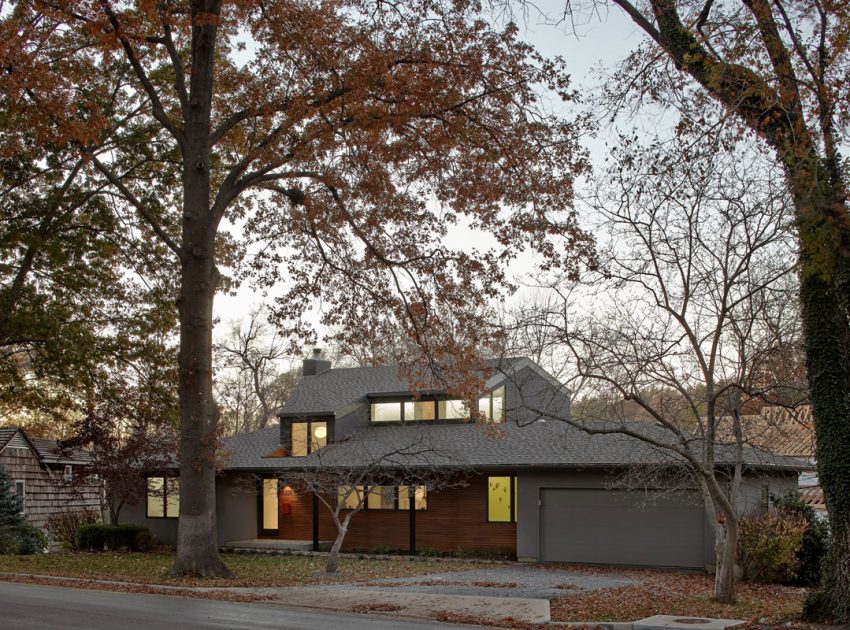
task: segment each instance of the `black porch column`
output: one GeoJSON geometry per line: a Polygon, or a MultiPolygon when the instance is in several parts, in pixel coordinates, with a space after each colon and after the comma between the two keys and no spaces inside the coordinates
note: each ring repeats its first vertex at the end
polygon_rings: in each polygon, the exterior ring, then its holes
{"type": "Polygon", "coordinates": [[[416,486],[408,486],[409,504],[409,553],[411,556],[416,555],[416,525],[415,494],[416,486]]]}
{"type": "Polygon", "coordinates": [[[315,493],[312,494],[312,523],[313,527],[312,532],[312,551],[319,551],[319,504],[318,499],[315,493]]]}

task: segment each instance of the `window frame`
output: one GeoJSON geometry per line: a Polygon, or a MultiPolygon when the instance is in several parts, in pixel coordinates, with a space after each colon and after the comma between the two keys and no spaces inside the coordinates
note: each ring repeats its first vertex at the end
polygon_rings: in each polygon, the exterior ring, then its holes
{"type": "Polygon", "coordinates": [[[328,419],[299,420],[299,419],[290,421],[289,432],[290,447],[289,451],[291,457],[305,457],[333,442],[333,423],[328,419]],[[294,454],[294,444],[293,424],[307,424],[307,433],[306,454],[302,455],[298,455],[294,454]],[[314,450],[313,445],[314,437],[313,433],[314,429],[313,424],[324,424],[326,429],[325,444],[319,447],[314,450]]]}
{"type": "Polygon", "coordinates": [[[472,417],[473,412],[480,414],[480,404],[486,401],[487,413],[487,421],[498,424],[505,422],[505,413],[507,393],[505,383],[503,382],[471,400],[466,400],[437,395],[423,396],[418,398],[411,396],[403,397],[399,396],[375,397],[369,399],[369,423],[379,425],[398,423],[416,423],[453,422],[469,421],[472,417]],[[406,418],[405,406],[411,403],[433,403],[433,419],[406,418]],[[375,420],[375,405],[396,405],[398,409],[398,419],[388,420],[375,420]],[[446,407],[448,402],[459,403],[464,407],[466,415],[447,417],[441,413],[441,406],[446,407]],[[499,420],[493,420],[493,406],[494,394],[500,390],[502,403],[501,416],[499,420]]]}
{"type": "Polygon", "coordinates": [[[15,496],[20,498],[21,502],[21,508],[19,514],[23,515],[26,514],[26,480],[14,480],[15,492],[15,496]],[[18,488],[22,488],[20,492],[18,492],[18,488]]]}
{"type": "Polygon", "coordinates": [[[279,478],[274,477],[263,477],[257,480],[257,495],[258,507],[257,514],[258,518],[257,529],[260,536],[278,536],[281,527],[280,506],[280,495],[281,491],[279,478]],[[267,529],[264,527],[265,523],[264,503],[265,499],[265,484],[268,480],[277,482],[276,501],[277,521],[278,525],[277,529],[267,529]]]}
{"type": "Polygon", "coordinates": [[[518,483],[516,474],[512,473],[508,474],[497,474],[487,475],[486,480],[486,493],[485,518],[487,523],[498,524],[502,525],[509,524],[516,524],[518,521],[518,483]],[[495,477],[508,477],[510,486],[509,493],[510,504],[509,508],[510,516],[509,520],[490,520],[490,479],[495,477]]]}
{"type": "Polygon", "coordinates": [[[180,490],[179,487],[179,476],[159,475],[152,475],[145,478],[146,488],[145,511],[146,518],[151,519],[179,519],[179,503],[178,504],[178,515],[170,515],[168,508],[169,480],[176,481],[178,501],[179,502],[180,490]],[[162,497],[154,497],[162,502],[162,506],[163,516],[151,516],[149,508],[150,507],[149,482],[150,479],[162,479],[162,497]]]}
{"type": "Polygon", "coordinates": [[[70,464],[65,464],[64,467],[64,480],[69,483],[73,478],[73,466],[70,464]]]}
{"type": "MultiPolygon", "coordinates": [[[[424,499],[425,507],[421,509],[415,509],[416,512],[427,512],[429,508],[428,491],[427,485],[421,484],[404,484],[392,486],[385,486],[377,484],[357,486],[363,488],[364,498],[363,505],[359,511],[386,512],[398,512],[409,511],[409,505],[401,507],[399,500],[399,488],[403,486],[417,488],[421,486],[425,491],[424,499]],[[369,497],[372,496],[371,491],[372,487],[391,487],[395,488],[393,504],[395,506],[391,508],[369,508],[369,497]]],[[[346,510],[350,511],[356,509],[344,506],[339,509],[342,511],[346,510]]],[[[345,486],[337,486],[337,501],[339,501],[339,494],[340,488],[345,486]]],[[[408,497],[410,496],[408,490],[408,497]]]]}

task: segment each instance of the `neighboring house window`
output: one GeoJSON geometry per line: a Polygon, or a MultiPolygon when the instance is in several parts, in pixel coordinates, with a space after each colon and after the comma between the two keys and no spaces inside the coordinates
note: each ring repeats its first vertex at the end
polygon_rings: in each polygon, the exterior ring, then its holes
{"type": "Polygon", "coordinates": [[[65,481],[71,481],[73,477],[73,470],[72,465],[65,465],[64,470],[64,477],[65,481]]]}
{"type": "Polygon", "coordinates": [[[502,386],[479,398],[479,414],[485,418],[494,422],[499,423],[504,421],[504,412],[505,388],[502,386]]]}
{"type": "Polygon", "coordinates": [[[291,438],[292,440],[291,451],[292,456],[305,456],[327,445],[328,435],[328,427],[327,422],[321,421],[322,422],[293,422],[291,425],[291,438]]]}
{"type": "Polygon", "coordinates": [[[147,518],[177,518],[179,514],[179,479],[172,477],[151,477],[147,479],[147,518]]]}
{"type": "Polygon", "coordinates": [[[24,514],[26,510],[26,500],[25,481],[15,481],[15,492],[20,502],[21,508],[21,514],[24,514]]]}
{"type": "Polygon", "coordinates": [[[515,475],[508,476],[488,476],[487,517],[488,522],[511,523],[517,522],[517,483],[515,475]]]}
{"type": "MultiPolygon", "coordinates": [[[[359,502],[366,493],[365,503],[362,509],[371,510],[409,510],[409,486],[357,486],[356,489],[350,486],[339,486],[338,491],[338,500],[342,505],[343,509],[356,509],[359,502]]],[[[427,510],[427,488],[423,485],[417,485],[414,491],[415,502],[414,510],[427,510]]]]}

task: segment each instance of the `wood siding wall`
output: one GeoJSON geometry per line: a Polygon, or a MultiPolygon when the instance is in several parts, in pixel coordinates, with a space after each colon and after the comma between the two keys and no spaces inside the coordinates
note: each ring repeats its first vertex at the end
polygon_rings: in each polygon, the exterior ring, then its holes
{"type": "MultiPolygon", "coordinates": [[[[428,492],[428,509],[416,511],[416,545],[419,552],[428,549],[443,551],[484,550],[516,554],[516,523],[488,523],[487,518],[487,476],[470,477],[468,486],[428,492]]],[[[384,546],[394,549],[407,550],[409,543],[409,510],[365,510],[353,516],[342,549],[365,548],[384,546]]],[[[312,496],[292,486],[285,486],[279,496],[280,513],[278,538],[288,540],[312,540],[312,496]]],[[[327,507],[319,502],[319,540],[330,541],[336,539],[337,531],[327,507]]]]}
{"type": "Polygon", "coordinates": [[[57,464],[54,468],[43,468],[36,456],[30,449],[6,447],[0,453],[0,466],[3,466],[10,478],[13,492],[15,488],[15,481],[25,481],[25,516],[28,522],[42,529],[46,527],[48,517],[54,513],[77,510],[86,508],[101,512],[100,490],[93,486],[77,489],[72,488],[64,483],[64,465],[57,464]]]}

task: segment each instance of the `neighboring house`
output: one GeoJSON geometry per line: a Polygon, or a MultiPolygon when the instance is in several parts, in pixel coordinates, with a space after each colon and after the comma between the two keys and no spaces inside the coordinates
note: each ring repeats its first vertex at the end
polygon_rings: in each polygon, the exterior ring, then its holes
{"type": "Polygon", "coordinates": [[[50,516],[55,513],[77,510],[86,508],[101,512],[101,492],[97,486],[81,486],[69,483],[90,461],[85,451],[60,452],[58,440],[30,438],[21,427],[0,428],[0,463],[9,475],[14,490],[22,500],[25,518],[33,525],[44,529],[50,516]]]}
{"type": "Polygon", "coordinates": [[[815,446],[815,435],[811,407],[807,405],[792,409],[776,406],[764,407],[759,414],[742,416],[742,426],[745,441],[752,446],[775,454],[793,457],[805,461],[809,466],[799,475],[799,488],[801,500],[814,508],[820,516],[826,516],[826,509],[823,492],[816,471],[815,446]]]}
{"type": "MultiPolygon", "coordinates": [[[[501,552],[531,560],[668,567],[703,567],[714,562],[713,531],[697,489],[675,489],[658,484],[636,492],[617,485],[627,471],[648,464],[679,465],[670,455],[624,435],[591,435],[554,418],[569,417],[569,390],[528,358],[495,361],[483,392],[474,404],[490,421],[470,423],[462,401],[448,399],[443,391],[420,392],[415,398],[395,366],[334,369],[316,353],[304,362],[304,376],[282,409],[279,426],[230,438],[224,444],[225,465],[216,487],[219,542],[260,538],[312,542],[314,547],[337,536],[327,509],[297,485],[292,472],[316,467],[324,451],[333,453],[334,466],[356,467],[370,445],[391,449],[421,436],[433,449],[427,464],[468,475],[467,486],[433,490],[418,486],[411,502],[408,487],[383,487],[352,520],[342,549],[377,547],[501,552]]],[[[797,487],[798,461],[747,448],[741,510],[759,510],[764,489],[777,494],[797,487]]],[[[128,519],[150,525],[162,542],[175,542],[179,500],[177,488],[162,494],[165,478],[150,479],[148,505],[129,510],[128,519]]],[[[718,449],[727,459],[720,464],[729,468],[732,449],[718,449]]],[[[642,422],[640,430],[663,430],[642,422]]]]}

